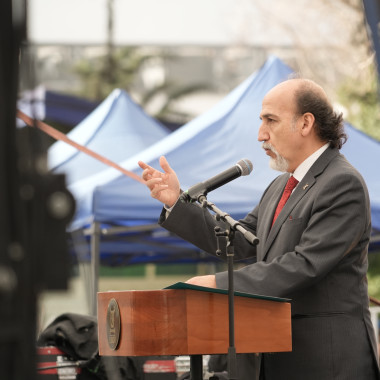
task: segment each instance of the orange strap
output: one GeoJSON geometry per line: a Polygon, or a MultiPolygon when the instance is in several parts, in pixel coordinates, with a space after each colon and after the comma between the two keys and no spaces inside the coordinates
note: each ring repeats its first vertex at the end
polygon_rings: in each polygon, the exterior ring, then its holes
{"type": "Polygon", "coordinates": [[[145,184],[144,180],[136,174],[123,168],[117,164],[91,150],[86,147],[81,145],[70,139],[63,133],[57,130],[43,122],[38,120],[33,119],[24,113],[17,109],[17,117],[26,123],[29,127],[36,127],[45,133],[57,140],[60,140],[70,145],[88,155],[111,167],[112,167],[119,171],[125,175],[130,177],[143,184],[145,184]]]}

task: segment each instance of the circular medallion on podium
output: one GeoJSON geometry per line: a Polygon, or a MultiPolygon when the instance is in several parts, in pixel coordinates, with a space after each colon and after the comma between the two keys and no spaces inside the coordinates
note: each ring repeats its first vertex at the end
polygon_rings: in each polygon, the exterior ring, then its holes
{"type": "Polygon", "coordinates": [[[118,303],[113,297],[109,302],[107,312],[107,337],[109,346],[112,350],[116,350],[119,342],[120,332],[120,313],[118,303]]]}

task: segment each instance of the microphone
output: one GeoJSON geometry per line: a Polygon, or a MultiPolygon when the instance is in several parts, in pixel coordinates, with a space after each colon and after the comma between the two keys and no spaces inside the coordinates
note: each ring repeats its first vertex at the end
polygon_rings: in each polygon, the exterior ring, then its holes
{"type": "Polygon", "coordinates": [[[203,182],[194,185],[188,189],[185,193],[191,199],[197,201],[202,195],[205,196],[209,192],[216,189],[237,178],[241,176],[245,176],[250,174],[253,168],[251,161],[247,159],[241,159],[232,167],[203,182]]]}

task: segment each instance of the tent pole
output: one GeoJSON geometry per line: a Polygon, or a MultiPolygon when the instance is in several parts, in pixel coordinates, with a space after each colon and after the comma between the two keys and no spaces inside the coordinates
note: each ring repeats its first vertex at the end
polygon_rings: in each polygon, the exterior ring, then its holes
{"type": "Polygon", "coordinates": [[[96,316],[97,314],[97,298],[99,275],[99,264],[100,258],[99,260],[100,252],[100,223],[95,220],[92,224],[91,243],[91,279],[92,283],[91,292],[90,309],[91,315],[96,316]]]}

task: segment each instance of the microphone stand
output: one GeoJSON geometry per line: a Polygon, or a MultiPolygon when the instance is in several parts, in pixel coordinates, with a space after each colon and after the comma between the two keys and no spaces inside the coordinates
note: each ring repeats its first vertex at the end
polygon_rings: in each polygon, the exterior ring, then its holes
{"type": "Polygon", "coordinates": [[[222,211],[212,203],[208,201],[205,194],[202,194],[197,197],[197,201],[205,208],[212,210],[216,215],[216,219],[226,222],[229,226],[228,230],[222,231],[220,227],[215,227],[215,235],[217,239],[217,249],[216,254],[220,256],[221,252],[219,248],[219,237],[225,237],[227,242],[226,251],[228,270],[228,302],[229,324],[229,344],[227,360],[227,365],[228,375],[230,380],[237,380],[237,368],[236,355],[235,340],[234,317],[234,281],[233,274],[234,252],[234,247],[233,240],[234,242],[235,231],[241,232],[245,238],[250,244],[255,245],[259,244],[259,239],[253,234],[240,225],[238,221],[234,220],[230,215],[222,211]]]}

